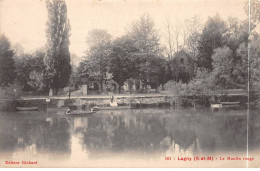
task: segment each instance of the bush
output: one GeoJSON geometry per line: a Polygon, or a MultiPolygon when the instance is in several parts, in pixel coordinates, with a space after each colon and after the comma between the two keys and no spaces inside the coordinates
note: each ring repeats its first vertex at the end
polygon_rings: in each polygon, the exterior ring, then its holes
{"type": "Polygon", "coordinates": [[[19,98],[21,94],[21,88],[19,86],[13,85],[11,85],[7,87],[0,87],[0,99],[8,99],[10,100],[19,98]]]}
{"type": "Polygon", "coordinates": [[[197,71],[195,78],[193,78],[190,82],[186,84],[181,82],[169,81],[166,83],[164,88],[175,96],[177,96],[177,99],[180,103],[183,102],[183,99],[188,99],[192,100],[197,99],[197,101],[201,104],[207,104],[211,97],[221,91],[221,89],[214,84],[214,75],[207,70],[203,68],[199,68],[197,71]]]}
{"type": "Polygon", "coordinates": [[[216,91],[220,90],[214,83],[214,76],[204,68],[199,68],[197,71],[195,78],[193,78],[190,82],[186,84],[186,83],[171,81],[170,81],[165,84],[165,88],[166,90],[171,92],[175,95],[180,96],[188,96],[207,95],[212,95],[216,93],[216,91]]]}
{"type": "Polygon", "coordinates": [[[20,97],[21,93],[21,88],[15,85],[11,85],[7,87],[0,87],[0,110],[6,111],[9,110],[14,110],[15,108],[15,104],[16,104],[15,100],[20,97]]]}

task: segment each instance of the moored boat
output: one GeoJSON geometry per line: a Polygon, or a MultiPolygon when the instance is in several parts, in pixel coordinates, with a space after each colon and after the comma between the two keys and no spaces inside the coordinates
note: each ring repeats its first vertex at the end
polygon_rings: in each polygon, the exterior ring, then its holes
{"type": "Polygon", "coordinates": [[[216,104],[211,104],[211,108],[216,108],[231,107],[235,107],[240,105],[240,102],[220,102],[216,104]]]}
{"type": "Polygon", "coordinates": [[[211,104],[211,108],[222,108],[222,104],[211,104]]]}
{"type": "Polygon", "coordinates": [[[241,103],[239,102],[220,102],[223,106],[234,105],[239,105],[241,103]]]}
{"type": "Polygon", "coordinates": [[[67,110],[66,115],[73,115],[71,116],[76,115],[88,115],[96,113],[96,111],[88,111],[76,110],[74,111],[75,110],[68,112],[67,110]]]}
{"type": "Polygon", "coordinates": [[[38,107],[17,107],[15,108],[19,111],[33,111],[38,110],[38,107]]]}
{"type": "Polygon", "coordinates": [[[131,106],[101,106],[100,105],[99,110],[112,110],[125,109],[131,109],[131,106]]]}
{"type": "Polygon", "coordinates": [[[98,111],[99,109],[99,107],[97,106],[95,106],[90,110],[94,111],[98,111]]]}

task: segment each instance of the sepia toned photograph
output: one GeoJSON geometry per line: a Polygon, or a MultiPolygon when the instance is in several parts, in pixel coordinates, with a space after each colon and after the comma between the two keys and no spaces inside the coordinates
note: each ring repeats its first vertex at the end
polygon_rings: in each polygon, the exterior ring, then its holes
{"type": "Polygon", "coordinates": [[[0,0],[0,168],[260,168],[260,0],[0,0]]]}

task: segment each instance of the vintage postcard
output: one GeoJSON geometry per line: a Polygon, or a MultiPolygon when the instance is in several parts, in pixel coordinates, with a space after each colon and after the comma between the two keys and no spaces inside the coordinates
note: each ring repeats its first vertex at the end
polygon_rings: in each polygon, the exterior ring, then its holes
{"type": "Polygon", "coordinates": [[[87,168],[91,167],[112,168],[122,167],[127,168],[143,167],[148,168],[224,168],[260,168],[260,0],[254,0],[0,0],[0,168],[25,168],[29,167],[42,168],[56,167],[63,168],[87,168]]]}

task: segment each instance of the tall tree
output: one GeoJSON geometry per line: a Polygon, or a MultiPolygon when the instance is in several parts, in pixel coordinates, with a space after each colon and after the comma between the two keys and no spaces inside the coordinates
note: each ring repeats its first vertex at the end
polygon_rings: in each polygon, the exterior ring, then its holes
{"type": "MultiPolygon", "coordinates": [[[[181,23],[178,19],[175,19],[173,22],[172,20],[169,15],[166,19],[166,31],[165,36],[167,44],[166,45],[166,51],[168,55],[169,58],[172,58],[176,52],[177,52],[183,48],[181,40],[182,36],[184,38],[187,34],[185,29],[183,29],[183,25],[181,23]]],[[[185,42],[185,39],[184,40],[185,42]]]]}
{"type": "Polygon", "coordinates": [[[140,19],[140,20],[134,23],[133,24],[129,33],[129,35],[132,39],[134,41],[135,45],[140,51],[140,52],[148,54],[148,53],[157,54],[161,52],[160,46],[159,42],[160,38],[158,34],[158,32],[155,28],[155,25],[153,20],[149,15],[145,14],[140,19]]]}
{"type": "Polygon", "coordinates": [[[250,84],[249,83],[250,89],[252,88],[256,88],[259,90],[260,86],[260,58],[259,60],[260,54],[260,45],[259,47],[260,42],[260,38],[258,37],[251,40],[250,61],[248,61],[248,46],[244,43],[242,43],[239,47],[236,52],[238,56],[239,58],[240,56],[240,61],[235,67],[234,73],[238,81],[239,80],[240,81],[243,86],[244,84],[244,89],[247,85],[248,80],[250,84]],[[249,73],[249,81],[248,78],[248,71],[249,73]]]}
{"type": "MultiPolygon", "coordinates": [[[[172,80],[173,78],[172,72],[173,68],[171,68],[170,62],[174,55],[174,54],[178,52],[180,48],[181,27],[180,21],[179,23],[178,20],[175,20],[174,25],[171,21],[171,20],[170,16],[166,18],[166,35],[165,33],[166,43],[167,41],[165,48],[168,58],[167,64],[166,76],[167,80],[172,80]]],[[[183,28],[183,33],[185,33],[184,29],[183,28]]]]}
{"type": "Polygon", "coordinates": [[[206,68],[212,71],[213,67],[212,62],[212,58],[213,50],[217,48],[222,47],[224,44],[224,35],[226,31],[226,26],[225,22],[221,19],[219,15],[217,15],[213,17],[209,17],[207,22],[203,29],[201,37],[199,42],[198,51],[199,49],[198,55],[197,66],[206,68]]]}
{"type": "Polygon", "coordinates": [[[155,25],[152,19],[149,15],[143,15],[137,22],[133,23],[133,24],[130,31],[128,35],[133,41],[135,46],[138,50],[138,53],[136,57],[140,59],[140,63],[138,64],[140,68],[139,78],[143,81],[145,89],[146,88],[149,81],[149,77],[153,72],[155,68],[154,66],[153,68],[154,61],[155,61],[160,58],[162,52],[159,41],[160,41],[160,37],[157,30],[156,31],[155,25]]]}
{"type": "Polygon", "coordinates": [[[67,8],[65,0],[46,0],[46,5],[48,13],[47,32],[46,30],[47,36],[47,52],[44,61],[47,66],[45,76],[46,81],[50,88],[53,89],[54,94],[57,94],[58,88],[65,87],[68,83],[70,79],[71,70],[70,59],[69,44],[70,30],[70,26],[69,21],[67,15],[67,8]]]}
{"type": "Polygon", "coordinates": [[[16,77],[15,67],[15,63],[13,58],[14,54],[14,52],[10,47],[10,43],[8,39],[3,35],[0,35],[0,86],[4,87],[9,85],[13,83],[16,77]]]}
{"type": "Polygon", "coordinates": [[[190,19],[185,20],[185,29],[186,35],[184,41],[184,47],[189,54],[195,62],[198,52],[198,49],[197,49],[200,36],[202,28],[201,24],[200,23],[200,18],[198,16],[194,16],[190,19]]]}
{"type": "Polygon", "coordinates": [[[196,68],[197,68],[196,64],[198,52],[198,48],[200,36],[201,34],[202,26],[200,23],[200,19],[199,17],[195,15],[190,19],[185,20],[185,29],[186,35],[184,38],[184,47],[187,52],[192,59],[193,61],[193,76],[195,76],[196,68]]]}
{"type": "Polygon", "coordinates": [[[240,21],[236,18],[230,17],[227,20],[227,32],[225,36],[226,38],[225,43],[229,48],[235,52],[236,50],[242,42],[248,43],[248,35],[249,37],[248,30],[248,21],[240,21]]]}
{"type": "Polygon", "coordinates": [[[100,85],[99,88],[100,92],[103,88],[103,82],[105,81],[106,73],[108,70],[108,59],[111,53],[111,47],[112,49],[111,42],[111,35],[106,32],[108,31],[101,29],[94,29],[89,32],[88,38],[87,36],[87,41],[89,48],[87,52],[85,57],[86,59],[84,63],[85,63],[85,71],[89,77],[91,77],[97,81],[98,81],[100,85]]]}
{"type": "Polygon", "coordinates": [[[235,84],[233,79],[232,78],[232,69],[233,71],[232,58],[233,52],[229,48],[225,46],[226,47],[214,49],[214,54],[212,55],[213,63],[213,68],[212,75],[213,75],[215,79],[214,80],[216,86],[219,86],[225,89],[230,88],[234,88],[235,84]]]}
{"type": "Polygon", "coordinates": [[[123,37],[116,39],[113,43],[112,52],[109,59],[109,65],[110,71],[113,75],[113,79],[119,84],[119,90],[120,90],[126,80],[132,78],[137,78],[139,73],[139,67],[138,69],[139,60],[135,55],[138,51],[138,49],[134,46],[134,42],[128,37],[130,36],[123,36],[123,37]]]}
{"type": "Polygon", "coordinates": [[[16,56],[15,61],[16,68],[17,74],[17,82],[21,87],[24,91],[36,91],[43,90],[44,85],[43,80],[43,75],[45,68],[44,62],[45,52],[43,49],[39,49],[32,53],[33,54],[22,53],[16,56]]]}

